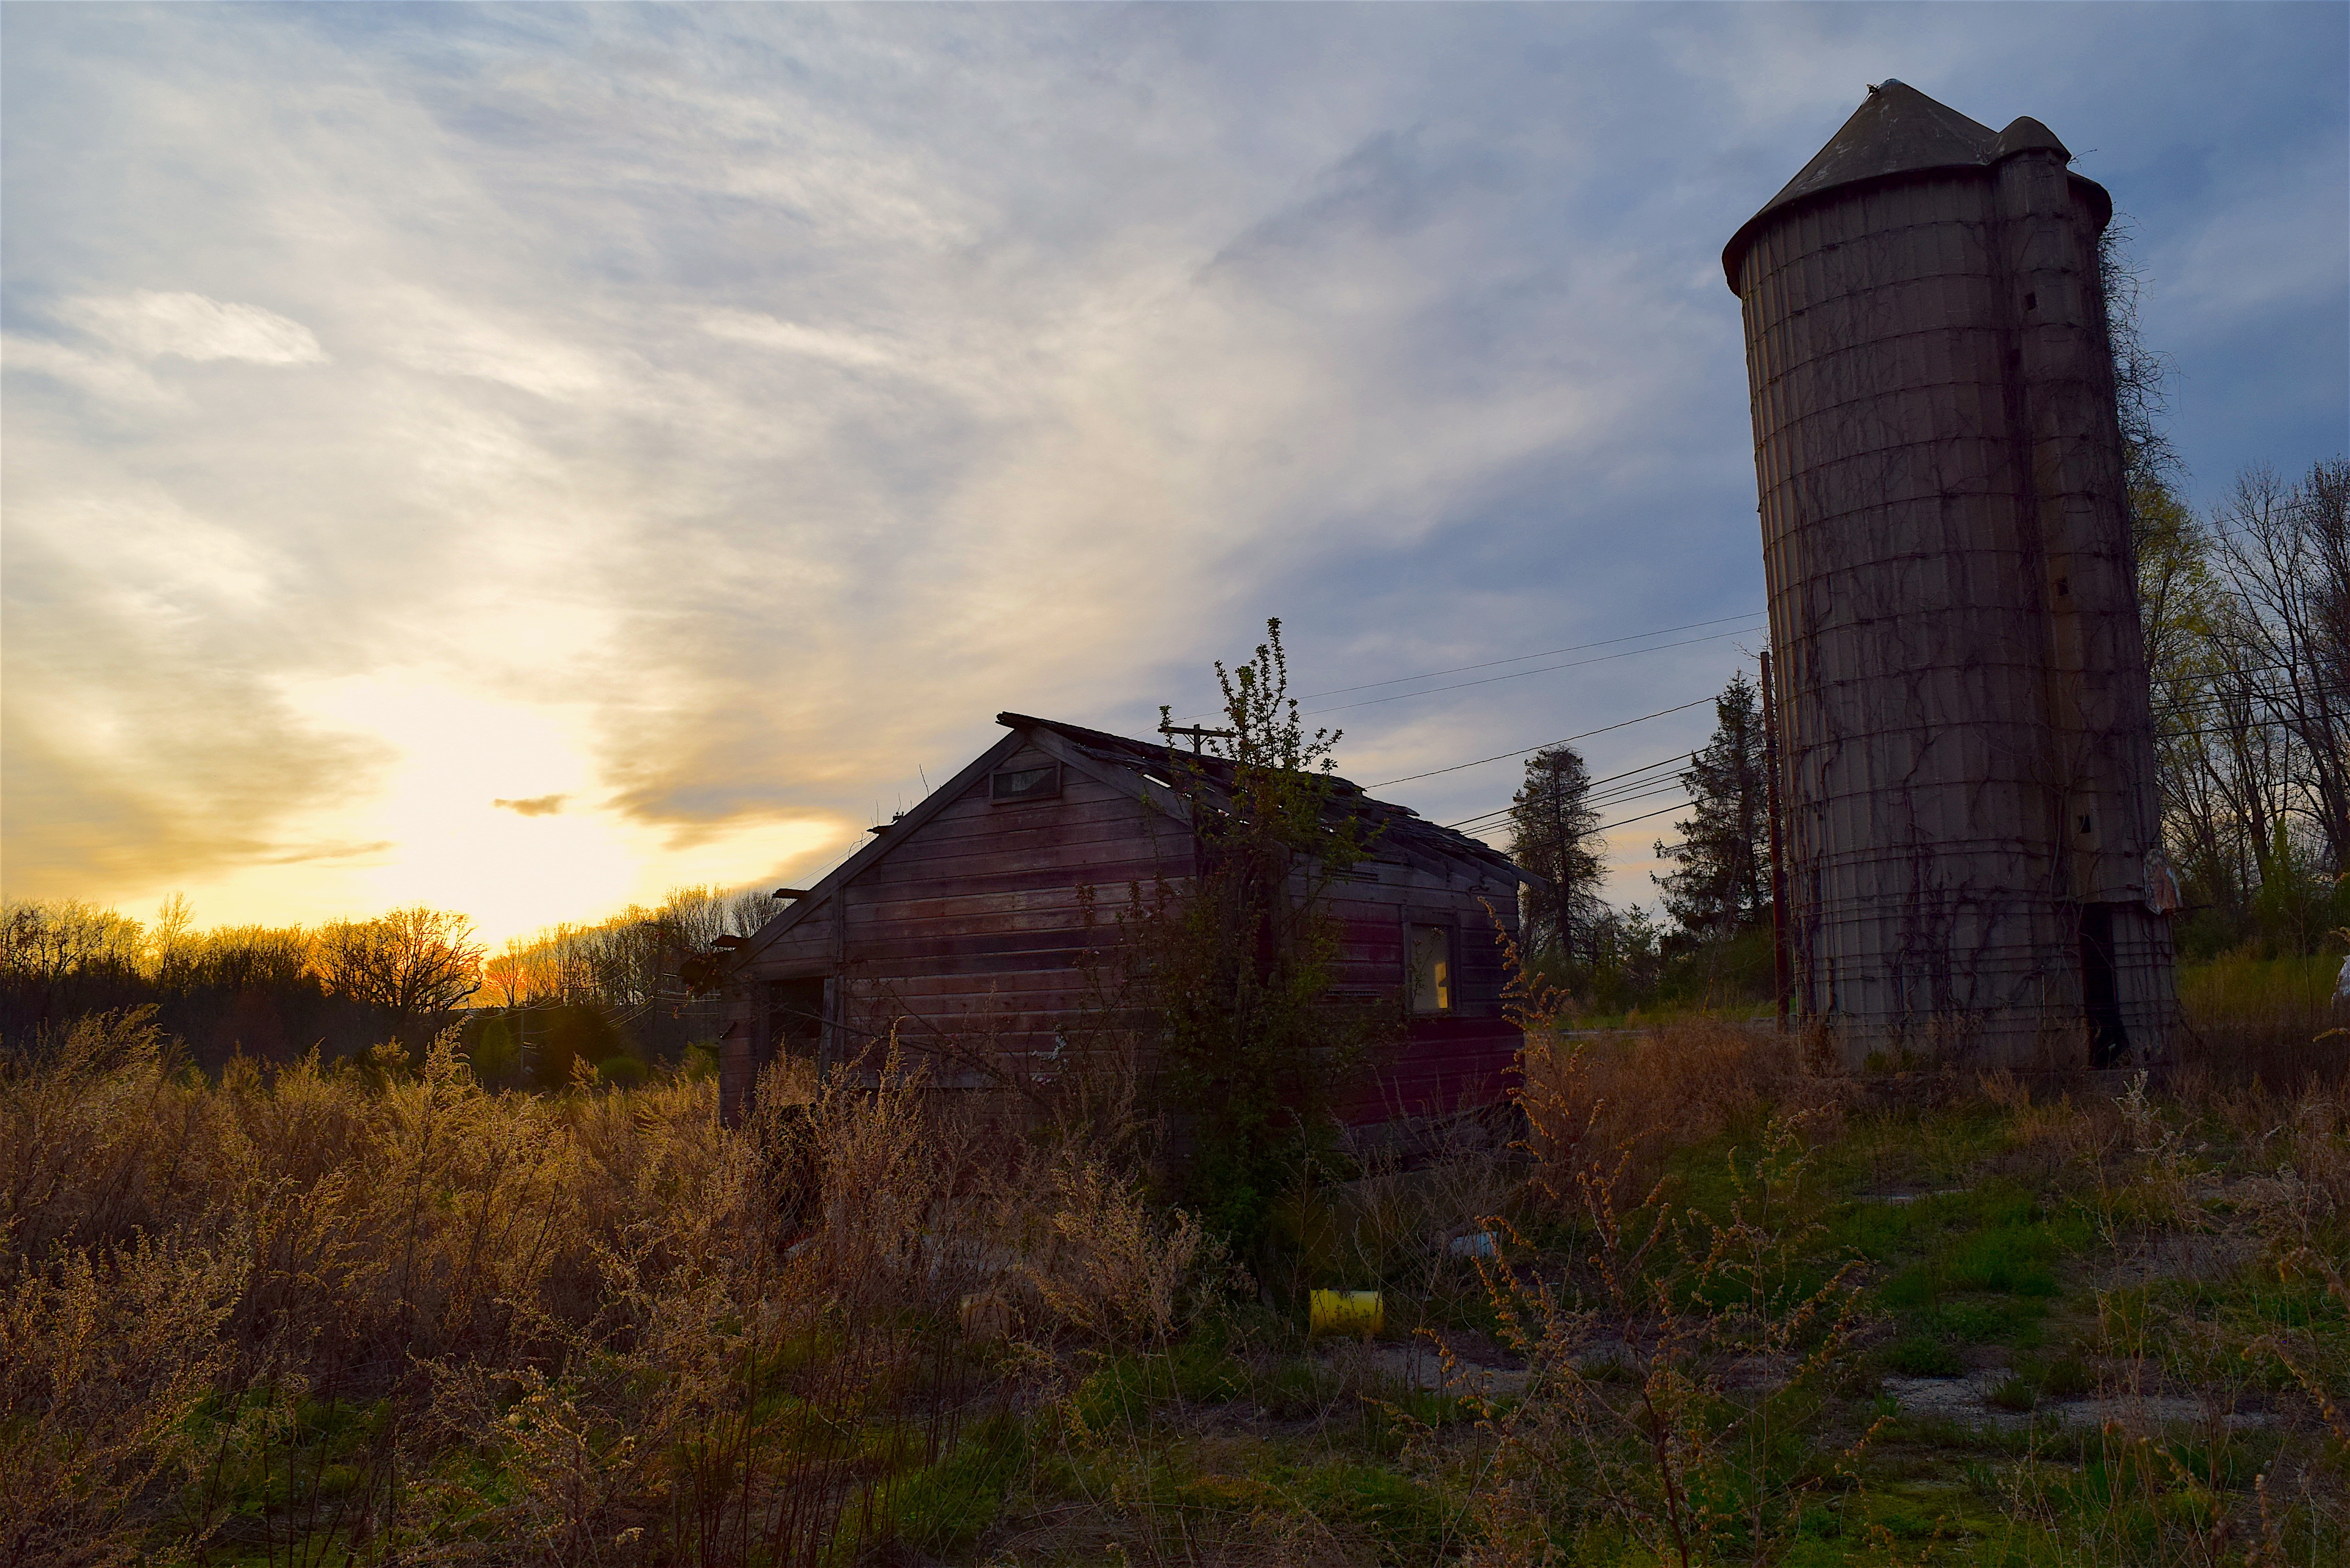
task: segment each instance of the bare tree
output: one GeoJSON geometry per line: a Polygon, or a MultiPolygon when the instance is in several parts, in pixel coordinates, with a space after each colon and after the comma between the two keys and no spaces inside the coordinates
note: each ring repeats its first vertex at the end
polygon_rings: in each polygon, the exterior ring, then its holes
{"type": "Polygon", "coordinates": [[[137,974],[146,944],[141,922],[78,898],[10,903],[0,919],[0,971],[48,982],[93,971],[137,974]]]}
{"type": "Polygon", "coordinates": [[[2132,504],[2141,611],[2152,684],[2167,844],[2181,871],[2189,899],[2225,942],[2268,937],[2303,946],[2276,923],[2274,911],[2295,904],[2298,882],[2350,869],[2350,465],[2339,460],[2316,463],[2296,482],[2264,465],[2246,469],[2206,525],[2189,514],[2165,483],[2156,483],[2132,504]]]}
{"type": "Polygon", "coordinates": [[[738,893],[726,905],[726,929],[729,934],[747,937],[753,935],[781,910],[784,905],[771,893],[754,889],[738,893]]]}
{"type": "Polygon", "coordinates": [[[483,969],[483,991],[496,1007],[510,1009],[529,1005],[539,1000],[544,965],[539,962],[536,945],[518,938],[509,938],[497,956],[487,961],[483,969]]]}
{"type": "Polygon", "coordinates": [[[2137,309],[2147,279],[2131,254],[2137,229],[2126,214],[2116,213],[2098,238],[2098,277],[2127,483],[2134,508],[2140,494],[2168,489],[2184,467],[2164,427],[2170,362],[2168,357],[2144,342],[2137,309]]]}
{"type": "Polygon", "coordinates": [[[2317,462],[2302,480],[2289,483],[2265,464],[2244,471],[2219,514],[2219,546],[2232,607],[2227,630],[2247,657],[2241,661],[2261,674],[2260,695],[2273,722],[2289,735],[2291,793],[2283,809],[2309,820],[2336,870],[2350,866],[2350,462],[2317,462]]]}
{"type": "Polygon", "coordinates": [[[394,1017],[393,1038],[401,1040],[414,1022],[450,1010],[479,989],[484,949],[473,940],[471,919],[461,914],[417,905],[367,920],[332,922],[319,930],[316,962],[330,991],[386,1010],[394,1017]]]}

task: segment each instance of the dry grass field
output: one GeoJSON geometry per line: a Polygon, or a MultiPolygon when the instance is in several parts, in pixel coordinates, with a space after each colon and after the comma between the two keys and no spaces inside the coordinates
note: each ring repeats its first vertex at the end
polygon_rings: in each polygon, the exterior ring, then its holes
{"type": "Polygon", "coordinates": [[[773,1075],[752,1127],[720,1130],[710,1082],[681,1077],[555,1094],[484,1091],[448,1040],[424,1059],[192,1073],[139,1016],[88,1018],[10,1065],[0,1089],[0,1559],[47,1563],[1621,1563],[2339,1564],[2350,1552],[2350,1040],[2322,1041],[2329,960],[2187,976],[2197,1041],[2174,1081],[2030,1085],[1995,1074],[1829,1075],[1767,1032],[1706,1020],[1535,1045],[1516,1139],[1470,1124],[1404,1158],[1367,1148],[1301,1179],[1247,1269],[1087,1137],[993,1129],[908,1085],[875,1094],[773,1075]],[[1374,1336],[1310,1338],[1305,1289],[1379,1289],[1385,1319],[1374,1336]]]}

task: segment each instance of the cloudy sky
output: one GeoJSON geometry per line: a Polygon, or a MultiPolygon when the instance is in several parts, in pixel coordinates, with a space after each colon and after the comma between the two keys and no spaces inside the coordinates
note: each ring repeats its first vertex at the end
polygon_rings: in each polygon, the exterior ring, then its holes
{"type": "MultiPolygon", "coordinates": [[[[2350,10],[2339,5],[1776,6],[5,7],[5,875],[9,897],[87,896],[139,913],[183,890],[202,921],[311,919],[419,899],[469,910],[494,939],[698,882],[806,881],[990,742],[1003,708],[1147,733],[1159,703],[1202,711],[1210,659],[1244,657],[1270,614],[1286,618],[1297,689],[1345,731],[1342,770],[1374,784],[1556,739],[1707,696],[1757,648],[1762,590],[1741,335],[1719,248],[1886,76],[1897,76],[1994,128],[2027,112],[2052,125],[2136,224],[2147,337],[2175,360],[2172,428],[2203,500],[2255,460],[2293,468],[2343,452],[2350,419],[2350,10]]],[[[1505,803],[1517,768],[1505,759],[1381,791],[1444,821],[1505,803]]],[[[1702,743],[1702,708],[1592,736],[1583,749],[1602,775],[1702,743]]],[[[1657,818],[1617,834],[1618,896],[1644,894],[1657,818]]]]}

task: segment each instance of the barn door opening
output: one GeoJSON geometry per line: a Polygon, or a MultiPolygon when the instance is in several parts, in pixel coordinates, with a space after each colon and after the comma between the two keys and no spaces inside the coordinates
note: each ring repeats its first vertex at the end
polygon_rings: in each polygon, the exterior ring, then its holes
{"type": "Polygon", "coordinates": [[[2080,940],[2084,1010],[2090,1038],[2091,1065],[2098,1069],[2120,1065],[2128,1060],[2129,1044],[2119,1004],[2114,938],[2113,905],[2085,904],[2081,910],[2080,940]]]}

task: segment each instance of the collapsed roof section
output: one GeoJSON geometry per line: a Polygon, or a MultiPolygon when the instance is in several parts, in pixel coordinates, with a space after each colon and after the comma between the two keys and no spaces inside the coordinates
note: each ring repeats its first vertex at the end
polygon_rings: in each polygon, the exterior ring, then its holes
{"type": "MultiPolygon", "coordinates": [[[[1130,787],[1137,799],[1179,818],[1185,810],[1175,771],[1197,765],[1213,789],[1228,788],[1233,773],[1231,762],[1035,716],[1003,712],[996,720],[1010,732],[901,818],[874,829],[874,837],[810,888],[797,891],[793,906],[775,916],[737,951],[738,959],[753,959],[919,832],[924,824],[1031,742],[1122,788],[1130,787]]],[[[1371,857],[1447,877],[1458,875],[1475,886],[1541,881],[1483,842],[1423,819],[1407,807],[1371,799],[1353,782],[1326,774],[1332,790],[1328,810],[1334,821],[1349,816],[1365,825],[1373,845],[1371,857]]]]}
{"type": "MultiPolygon", "coordinates": [[[[1416,863],[1423,869],[1438,870],[1440,863],[1455,863],[1482,878],[1498,875],[1519,880],[1537,880],[1488,844],[1421,818],[1410,808],[1372,799],[1358,785],[1336,774],[1324,776],[1331,788],[1328,815],[1333,822],[1350,817],[1364,825],[1374,844],[1373,858],[1388,858],[1416,863]]],[[[997,722],[1014,731],[1049,732],[1099,762],[1171,785],[1170,767],[1195,767],[1218,789],[1229,788],[1234,765],[1230,760],[1173,749],[1169,743],[1139,742],[1080,726],[1005,711],[997,715],[997,722]]]]}

